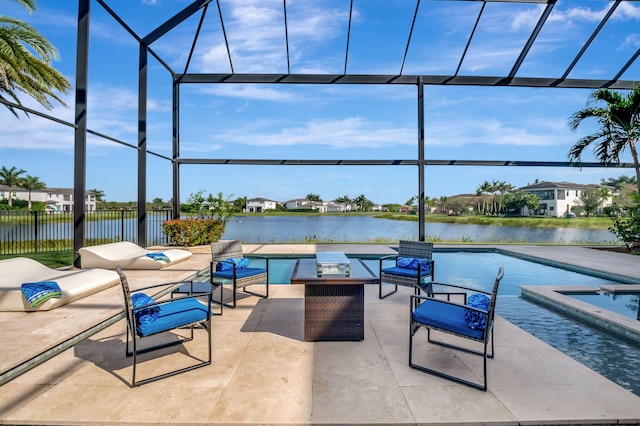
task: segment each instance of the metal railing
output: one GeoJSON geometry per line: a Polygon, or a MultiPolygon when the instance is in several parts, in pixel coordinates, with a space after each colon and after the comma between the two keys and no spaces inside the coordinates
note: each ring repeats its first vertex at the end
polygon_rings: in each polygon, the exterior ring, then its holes
{"type": "MultiPolygon", "coordinates": [[[[0,255],[5,255],[44,252],[52,252],[73,250],[74,221],[72,212],[17,211],[0,211],[0,255]]],[[[85,246],[121,241],[129,241],[137,243],[137,210],[100,210],[86,213],[85,226],[85,246]]],[[[147,216],[147,246],[168,244],[169,239],[162,231],[162,222],[172,219],[172,210],[151,210],[146,212],[147,216]]]]}

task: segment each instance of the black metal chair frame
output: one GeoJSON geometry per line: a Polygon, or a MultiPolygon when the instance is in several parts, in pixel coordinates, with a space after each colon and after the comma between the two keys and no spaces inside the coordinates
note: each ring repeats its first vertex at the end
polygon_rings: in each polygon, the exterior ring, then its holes
{"type": "Polygon", "coordinates": [[[133,357],[132,368],[132,381],[130,386],[134,387],[192,370],[211,364],[212,354],[211,327],[211,292],[203,293],[193,293],[183,297],[164,300],[157,300],[153,303],[137,307],[133,307],[132,294],[145,290],[154,289],[166,289],[149,296],[155,299],[169,292],[171,288],[177,285],[191,283],[187,281],[163,283],[144,287],[131,291],[126,276],[118,265],[116,270],[120,277],[125,304],[126,330],[126,336],[125,353],[127,357],[133,357]],[[194,339],[194,329],[197,325],[207,330],[208,351],[206,360],[194,365],[136,381],[137,355],[184,343],[194,339]],[[137,331],[137,321],[135,313],[140,310],[174,302],[181,299],[193,299],[198,300],[198,298],[206,298],[207,316],[205,320],[181,324],[175,327],[145,336],[141,336],[137,331]],[[138,340],[154,335],[174,330],[180,328],[190,328],[190,337],[183,337],[167,342],[144,348],[138,349],[138,340]],[[130,351],[130,335],[132,348],[130,351]]]}
{"type": "Polygon", "coordinates": [[[211,303],[221,306],[219,312],[211,312],[211,315],[216,316],[221,316],[223,313],[223,308],[224,304],[222,303],[224,286],[220,283],[212,282],[208,282],[181,281],[176,284],[183,284],[171,290],[171,296],[172,300],[176,295],[181,295],[185,294],[191,296],[197,294],[207,293],[211,292],[212,296],[211,303]],[[220,297],[221,301],[219,302],[213,299],[213,293],[218,287],[220,290],[220,297]]]}
{"type": "Polygon", "coordinates": [[[418,241],[400,240],[398,248],[398,254],[384,256],[379,259],[379,299],[383,299],[397,292],[399,285],[415,288],[415,294],[420,294],[422,289],[430,292],[429,283],[423,286],[423,278],[430,276],[432,282],[434,279],[435,269],[435,264],[432,258],[433,250],[433,243],[429,242],[418,241]],[[411,277],[399,275],[383,273],[383,260],[396,259],[399,257],[408,257],[426,259],[430,259],[431,274],[421,278],[420,265],[418,268],[416,277],[411,277]],[[394,284],[394,290],[388,292],[383,295],[383,283],[394,284]]]}
{"type": "Polygon", "coordinates": [[[211,254],[212,258],[209,269],[209,277],[211,285],[220,285],[221,289],[220,296],[220,305],[235,309],[237,305],[237,291],[239,290],[247,294],[266,299],[269,295],[269,258],[265,256],[253,255],[244,255],[241,241],[237,240],[221,240],[211,244],[211,254]],[[216,281],[214,275],[218,263],[230,258],[241,258],[243,257],[250,259],[263,259],[266,263],[265,273],[256,274],[251,276],[238,278],[236,265],[230,262],[233,268],[233,275],[231,280],[232,290],[232,303],[225,303],[223,297],[223,286],[229,284],[224,281],[216,281]],[[265,284],[265,293],[259,293],[247,290],[246,287],[252,285],[265,284]]]}
{"type": "Polygon", "coordinates": [[[410,295],[410,316],[409,357],[409,366],[415,369],[432,374],[478,389],[486,391],[487,387],[487,359],[493,359],[495,353],[493,333],[496,300],[499,284],[504,274],[504,269],[500,267],[491,292],[487,292],[462,286],[434,282],[433,286],[439,286],[456,289],[458,292],[439,292],[428,295],[410,295]],[[421,327],[426,328],[428,342],[452,349],[476,355],[483,356],[483,383],[478,383],[467,380],[413,363],[413,337],[421,327]],[[413,310],[423,301],[428,299],[440,302],[459,306],[482,313],[486,315],[486,326],[481,338],[476,338],[455,332],[445,328],[414,322],[413,310]],[[482,351],[433,339],[430,334],[432,330],[438,331],[480,343],[484,346],[482,351]],[[489,308],[485,311],[472,307],[466,306],[468,292],[486,294],[490,299],[489,308]],[[464,295],[464,304],[457,303],[450,300],[451,295],[464,295]],[[492,349],[488,351],[489,341],[492,349]],[[441,298],[447,296],[447,301],[441,298]]]}

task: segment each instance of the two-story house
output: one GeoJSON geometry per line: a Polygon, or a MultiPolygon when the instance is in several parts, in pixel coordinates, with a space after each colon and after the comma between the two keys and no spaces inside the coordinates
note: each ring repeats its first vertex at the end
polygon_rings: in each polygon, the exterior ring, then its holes
{"type": "MultiPolygon", "coordinates": [[[[73,188],[44,188],[46,189],[34,190],[31,191],[31,201],[44,202],[46,207],[46,211],[51,212],[73,212],[73,188]]],[[[12,187],[12,200],[29,200],[29,191],[24,188],[12,187]]],[[[91,193],[87,193],[85,197],[85,211],[90,212],[96,210],[96,199],[95,195],[91,193]]],[[[8,199],[9,188],[4,185],[0,185],[0,199],[8,199]]]]}
{"type": "Polygon", "coordinates": [[[286,201],[285,205],[287,210],[306,209],[313,210],[317,210],[322,213],[327,212],[326,205],[322,202],[313,201],[306,199],[294,199],[292,200],[286,201]]]}
{"type": "MultiPolygon", "coordinates": [[[[571,212],[572,207],[582,205],[580,197],[583,191],[587,189],[607,189],[609,195],[602,200],[597,213],[602,213],[603,208],[612,205],[613,188],[608,186],[600,185],[588,185],[565,182],[541,182],[519,188],[519,190],[537,195],[541,201],[538,209],[538,213],[550,216],[561,217],[571,212]]],[[[525,215],[529,212],[525,210],[525,215]]]]}
{"type": "Polygon", "coordinates": [[[263,212],[269,210],[275,210],[278,202],[264,198],[257,198],[247,199],[245,210],[248,212],[254,213],[263,212]]]}

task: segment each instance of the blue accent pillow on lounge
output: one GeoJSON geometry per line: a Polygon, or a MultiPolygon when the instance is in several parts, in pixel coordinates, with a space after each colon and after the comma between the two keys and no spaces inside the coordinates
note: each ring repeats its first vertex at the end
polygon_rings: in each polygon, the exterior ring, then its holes
{"type": "Polygon", "coordinates": [[[216,271],[221,271],[232,270],[234,265],[238,269],[245,268],[249,266],[249,258],[232,258],[226,259],[217,263],[216,267],[216,271]]]}
{"type": "Polygon", "coordinates": [[[401,268],[417,270],[419,265],[422,272],[430,270],[430,259],[420,258],[398,257],[396,260],[396,266],[401,268]]]}
{"type": "MultiPolygon", "coordinates": [[[[146,324],[150,323],[154,321],[159,317],[160,311],[160,307],[157,305],[149,307],[136,310],[134,312],[138,324],[146,324]]],[[[133,293],[132,298],[133,307],[135,308],[153,303],[156,301],[144,293],[139,293],[133,293]]]]}
{"type": "Polygon", "coordinates": [[[60,288],[56,281],[44,281],[40,282],[24,283],[21,286],[21,291],[31,307],[38,307],[47,300],[53,298],[61,298],[62,293],[60,288]]]}
{"type": "MultiPolygon", "coordinates": [[[[464,313],[464,317],[468,326],[473,329],[484,330],[486,326],[487,315],[474,310],[466,309],[464,313]]],[[[469,296],[467,300],[467,306],[473,307],[487,311],[489,307],[490,299],[486,295],[477,293],[469,296]]]]}
{"type": "Polygon", "coordinates": [[[170,258],[163,253],[157,252],[154,253],[147,253],[146,256],[159,261],[170,262],[170,258]]]}

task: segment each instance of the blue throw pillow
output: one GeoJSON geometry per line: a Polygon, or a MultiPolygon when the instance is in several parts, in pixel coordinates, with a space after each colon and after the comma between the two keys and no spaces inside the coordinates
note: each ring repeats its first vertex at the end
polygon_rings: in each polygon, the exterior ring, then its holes
{"type": "Polygon", "coordinates": [[[430,259],[420,258],[398,257],[396,260],[396,266],[401,268],[417,270],[419,264],[421,271],[429,271],[430,267],[430,259]]]}
{"type": "Polygon", "coordinates": [[[154,253],[147,253],[146,256],[159,261],[170,262],[170,258],[163,253],[157,252],[154,253]]]}
{"type": "MultiPolygon", "coordinates": [[[[147,308],[136,310],[134,314],[137,320],[137,324],[145,324],[150,323],[156,320],[159,316],[160,310],[159,306],[155,305],[147,308]]],[[[153,303],[155,303],[154,299],[143,293],[139,292],[132,295],[132,302],[134,308],[147,305],[153,303]]]]}
{"type": "Polygon", "coordinates": [[[60,298],[62,294],[60,287],[55,281],[45,281],[41,282],[23,283],[21,286],[21,291],[31,307],[38,307],[47,300],[53,298],[60,298]]]}
{"type": "Polygon", "coordinates": [[[237,269],[245,268],[249,266],[249,258],[232,258],[226,259],[217,263],[216,267],[216,271],[221,271],[232,270],[235,263],[236,270],[237,269]]]}
{"type": "MultiPolygon", "coordinates": [[[[488,316],[477,311],[467,309],[464,313],[465,320],[468,326],[473,329],[484,330],[486,326],[487,317],[488,316]]],[[[489,297],[483,294],[476,293],[469,296],[467,300],[467,306],[473,307],[487,311],[489,307],[490,301],[489,297]]]]}

